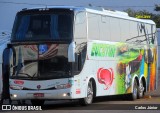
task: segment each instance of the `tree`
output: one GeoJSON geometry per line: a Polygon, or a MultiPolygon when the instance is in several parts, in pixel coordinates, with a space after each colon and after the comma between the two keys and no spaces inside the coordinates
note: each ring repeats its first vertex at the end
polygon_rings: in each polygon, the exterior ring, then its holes
{"type": "MultiPolygon", "coordinates": [[[[160,14],[157,15],[153,17],[157,25],[157,28],[160,28],[160,14]]],[[[156,11],[160,11],[160,5],[156,4],[155,7],[154,11],[155,10],[156,11]]]]}
{"type": "MultiPolygon", "coordinates": [[[[156,27],[159,28],[160,28],[160,14],[154,14],[149,12],[145,10],[138,11],[128,8],[130,9],[123,10],[128,13],[129,16],[133,17],[140,18],[140,17],[144,19],[149,19],[153,20],[156,24],[156,27]],[[146,17],[151,17],[149,18],[144,18],[146,17]]],[[[160,8],[160,7],[159,6],[159,8],[160,8]]]]}
{"type": "Polygon", "coordinates": [[[156,3],[154,11],[155,10],[156,11],[160,11],[160,5],[157,5],[156,3]]]}
{"type": "MultiPolygon", "coordinates": [[[[128,13],[129,16],[134,17],[135,17],[139,18],[136,16],[141,15],[141,19],[142,18],[144,17],[145,19],[144,15],[150,15],[150,19],[152,14],[153,13],[147,12],[149,11],[143,10],[138,11],[128,8],[130,9],[123,10],[128,13]]],[[[148,16],[148,18],[149,18],[149,17],[148,16]]]]}

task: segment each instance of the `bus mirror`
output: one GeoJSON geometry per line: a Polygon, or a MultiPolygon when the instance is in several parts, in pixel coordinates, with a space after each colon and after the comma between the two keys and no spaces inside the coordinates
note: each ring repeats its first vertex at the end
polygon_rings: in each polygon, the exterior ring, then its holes
{"type": "Polygon", "coordinates": [[[71,42],[68,48],[68,62],[75,62],[75,42],[71,42]]]}

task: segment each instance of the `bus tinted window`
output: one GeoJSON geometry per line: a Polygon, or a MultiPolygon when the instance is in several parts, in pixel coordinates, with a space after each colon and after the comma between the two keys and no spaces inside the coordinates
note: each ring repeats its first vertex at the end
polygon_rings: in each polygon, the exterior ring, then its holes
{"type": "Polygon", "coordinates": [[[15,26],[13,29],[12,37],[12,41],[41,41],[41,40],[45,41],[52,40],[52,41],[57,40],[55,41],[62,40],[70,40],[72,36],[72,19],[71,15],[67,14],[45,14],[41,15],[35,14],[31,14],[33,15],[18,15],[16,19],[15,26]]]}

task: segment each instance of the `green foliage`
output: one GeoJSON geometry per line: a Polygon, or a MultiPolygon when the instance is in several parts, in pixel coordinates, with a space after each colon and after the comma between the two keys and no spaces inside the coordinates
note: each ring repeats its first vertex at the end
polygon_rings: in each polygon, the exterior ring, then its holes
{"type": "Polygon", "coordinates": [[[152,14],[145,10],[137,11],[136,11],[130,8],[123,11],[127,12],[129,15],[129,16],[134,17],[136,17],[136,15],[150,15],[152,14]]]}
{"type": "MultiPolygon", "coordinates": [[[[129,16],[134,17],[138,17],[139,14],[141,18],[142,17],[147,17],[145,16],[149,17],[150,14],[150,18],[146,18],[144,19],[149,19],[153,20],[156,24],[157,28],[160,28],[160,14],[154,14],[149,12],[145,10],[137,11],[134,10],[129,8],[130,9],[124,10],[124,11],[128,13],[129,16]]],[[[159,8],[158,11],[160,8],[160,6],[159,8]]]]}
{"type": "Polygon", "coordinates": [[[156,3],[155,7],[155,11],[160,11],[160,5],[157,5],[156,3]]]}
{"type": "Polygon", "coordinates": [[[152,19],[156,24],[157,28],[160,28],[160,14],[154,14],[152,15],[152,19]]]}

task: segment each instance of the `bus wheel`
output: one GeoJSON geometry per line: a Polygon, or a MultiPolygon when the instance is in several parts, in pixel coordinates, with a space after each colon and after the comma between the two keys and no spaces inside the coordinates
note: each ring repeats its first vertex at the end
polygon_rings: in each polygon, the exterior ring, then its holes
{"type": "Polygon", "coordinates": [[[138,86],[135,78],[133,86],[133,91],[130,96],[131,101],[132,100],[136,100],[138,95],[138,86]]]}
{"type": "Polygon", "coordinates": [[[34,99],[36,100],[31,100],[32,105],[43,106],[45,101],[46,100],[40,100],[34,99]]]}
{"type": "Polygon", "coordinates": [[[138,92],[138,98],[142,98],[144,95],[144,89],[143,82],[142,79],[139,85],[138,92]]]}
{"type": "Polygon", "coordinates": [[[85,106],[91,104],[93,100],[93,88],[92,81],[89,81],[87,91],[87,97],[84,98],[79,100],[81,105],[85,106]]]}

